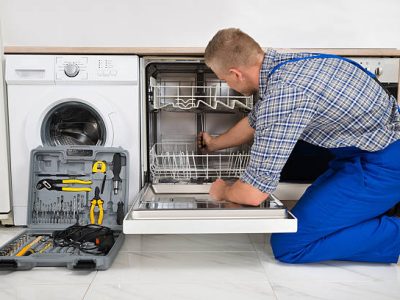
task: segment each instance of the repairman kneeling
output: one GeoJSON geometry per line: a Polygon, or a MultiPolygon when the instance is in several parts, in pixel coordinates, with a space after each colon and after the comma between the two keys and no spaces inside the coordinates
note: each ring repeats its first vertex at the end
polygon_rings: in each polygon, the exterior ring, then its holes
{"type": "Polygon", "coordinates": [[[400,217],[386,213],[400,201],[400,119],[396,99],[388,94],[376,80],[375,76],[351,60],[333,55],[302,53],[278,53],[272,49],[263,50],[251,37],[237,29],[225,29],[218,32],[209,43],[205,52],[205,62],[220,79],[226,81],[231,88],[248,96],[258,91],[260,97],[250,114],[225,133],[217,137],[211,137],[207,132],[201,132],[198,137],[199,145],[205,153],[253,141],[250,162],[240,179],[231,186],[220,179],[211,184],[210,195],[217,200],[227,200],[242,204],[257,205],[276,189],[282,169],[297,141],[301,140],[329,149],[334,156],[327,171],[318,178],[306,191],[292,211],[298,219],[298,233],[272,234],[271,242],[275,257],[281,261],[291,263],[315,262],[326,260],[343,260],[393,263],[398,261],[400,250],[400,217]]]}

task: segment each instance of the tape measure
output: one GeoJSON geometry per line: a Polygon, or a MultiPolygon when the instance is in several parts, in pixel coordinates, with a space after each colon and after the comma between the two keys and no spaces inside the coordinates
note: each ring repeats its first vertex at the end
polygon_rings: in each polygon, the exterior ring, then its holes
{"type": "Polygon", "coordinates": [[[104,161],[95,161],[93,164],[92,169],[92,173],[105,173],[106,171],[106,162],[104,161]]]}

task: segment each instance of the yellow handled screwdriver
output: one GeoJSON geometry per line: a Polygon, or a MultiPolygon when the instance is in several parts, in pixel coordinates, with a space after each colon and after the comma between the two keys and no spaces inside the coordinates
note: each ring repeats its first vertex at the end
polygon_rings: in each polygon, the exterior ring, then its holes
{"type": "Polygon", "coordinates": [[[43,237],[44,236],[39,236],[31,242],[20,250],[16,255],[17,256],[23,256],[28,250],[29,252],[29,249],[39,242],[43,237]]]}

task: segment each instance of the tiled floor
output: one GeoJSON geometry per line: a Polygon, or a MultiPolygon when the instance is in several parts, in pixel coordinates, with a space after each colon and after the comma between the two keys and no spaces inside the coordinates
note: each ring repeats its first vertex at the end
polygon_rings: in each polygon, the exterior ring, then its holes
{"type": "MultiPolygon", "coordinates": [[[[0,299],[27,299],[31,300],[62,299],[163,299],[184,300],[199,299],[253,299],[336,299],[361,299],[366,300],[400,299],[400,266],[395,265],[337,262],[303,265],[288,265],[275,261],[268,243],[269,235],[255,234],[231,234],[227,235],[164,235],[128,236],[119,254],[110,269],[106,271],[90,272],[70,271],[64,268],[38,268],[28,271],[10,272],[0,271],[0,299]]],[[[16,228],[6,229],[0,227],[0,244],[4,243],[22,229],[16,228]]]]}

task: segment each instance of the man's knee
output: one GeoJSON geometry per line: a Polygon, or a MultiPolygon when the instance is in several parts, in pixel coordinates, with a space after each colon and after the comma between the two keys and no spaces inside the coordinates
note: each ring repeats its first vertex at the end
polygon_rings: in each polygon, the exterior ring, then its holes
{"type": "Polygon", "coordinates": [[[276,233],[271,235],[270,241],[273,252],[275,258],[281,262],[293,264],[302,263],[307,262],[303,260],[301,253],[305,250],[303,246],[294,247],[296,244],[294,240],[296,239],[293,233],[276,233]]]}

